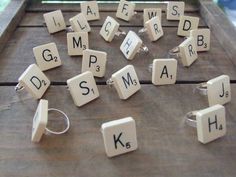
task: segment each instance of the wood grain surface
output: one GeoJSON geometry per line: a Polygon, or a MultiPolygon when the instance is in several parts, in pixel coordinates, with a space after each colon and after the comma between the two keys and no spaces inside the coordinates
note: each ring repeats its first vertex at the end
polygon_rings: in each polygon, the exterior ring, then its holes
{"type": "MultiPolygon", "coordinates": [[[[189,111],[207,108],[207,100],[203,97],[197,94],[192,94],[196,85],[176,85],[156,87],[152,85],[142,85],[142,89],[126,101],[120,100],[115,90],[105,86],[98,86],[100,93],[100,98],[78,109],[74,104],[69,93],[64,86],[51,86],[44,96],[44,99],[49,99],[49,107],[57,108],[64,111],[69,117],[72,124],[69,132],[61,136],[45,135],[39,144],[31,143],[32,118],[37,107],[37,101],[33,100],[30,95],[24,92],[16,94],[13,87],[0,87],[0,154],[1,158],[0,173],[0,177],[13,176],[23,177],[28,176],[60,177],[65,176],[75,177],[78,176],[103,177],[134,176],[138,177],[163,176],[179,176],[206,177],[210,176],[219,177],[232,177],[236,175],[235,167],[236,145],[235,140],[236,128],[235,109],[236,103],[234,98],[226,107],[227,132],[226,136],[206,145],[201,144],[197,140],[196,129],[187,126],[184,121],[184,115],[189,111]],[[101,124],[108,121],[121,118],[131,116],[135,119],[137,126],[137,134],[139,147],[137,151],[111,159],[106,157],[104,146],[100,129],[101,124]]],[[[236,96],[236,85],[231,85],[232,89],[232,99],[236,96]]]]}
{"type": "MultiPolygon", "coordinates": [[[[48,33],[46,28],[30,28],[18,28],[12,37],[6,45],[4,50],[0,55],[0,59],[1,63],[0,68],[0,82],[16,82],[21,73],[31,64],[35,62],[32,49],[39,45],[51,42],[56,42],[63,64],[61,67],[50,70],[44,73],[53,81],[58,82],[64,82],[68,79],[82,72],[81,71],[82,57],[69,57],[67,53],[66,32],[61,32],[51,35],[48,33]]],[[[181,37],[177,37],[177,28],[164,28],[164,36],[159,40],[155,42],[151,42],[146,35],[142,36],[143,41],[148,47],[150,52],[147,54],[143,53],[137,54],[133,60],[129,61],[125,59],[119,48],[124,37],[116,38],[110,43],[105,42],[98,33],[99,33],[100,27],[93,27],[89,37],[90,48],[97,50],[106,51],[108,55],[108,61],[107,70],[104,78],[97,79],[98,82],[104,82],[116,71],[129,64],[134,65],[137,73],[140,80],[149,81],[151,80],[151,73],[148,69],[149,64],[151,64],[153,59],[158,58],[164,58],[168,57],[168,51],[174,47],[179,45],[184,39],[181,37]]],[[[199,53],[199,58],[190,68],[184,68],[179,58],[177,80],[184,81],[205,81],[222,74],[228,74],[232,80],[236,80],[236,73],[235,66],[228,57],[226,52],[219,43],[217,39],[212,34],[211,41],[211,51],[199,53]]],[[[137,32],[140,28],[123,27],[124,31],[132,30],[137,32]]]]}

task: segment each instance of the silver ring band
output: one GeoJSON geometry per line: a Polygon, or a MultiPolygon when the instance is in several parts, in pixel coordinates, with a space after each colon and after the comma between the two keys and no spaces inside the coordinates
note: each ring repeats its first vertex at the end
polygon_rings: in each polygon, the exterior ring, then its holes
{"type": "Polygon", "coordinates": [[[15,87],[15,91],[17,92],[23,90],[24,89],[24,85],[23,87],[19,82],[15,87]]]}
{"type": "Polygon", "coordinates": [[[185,116],[185,121],[187,124],[188,125],[195,128],[197,127],[196,116],[196,115],[198,111],[190,111],[192,112],[188,112],[185,116]]]}
{"type": "Polygon", "coordinates": [[[64,134],[65,133],[69,130],[70,126],[70,122],[68,116],[62,111],[54,108],[50,108],[49,107],[48,112],[51,111],[55,111],[60,113],[65,117],[63,117],[65,120],[66,124],[66,128],[63,130],[59,132],[53,131],[49,129],[46,127],[46,132],[57,135],[64,134]]]}
{"type": "Polygon", "coordinates": [[[209,94],[207,92],[207,84],[206,83],[202,83],[198,85],[195,90],[201,95],[207,96],[205,95],[209,94]]]}

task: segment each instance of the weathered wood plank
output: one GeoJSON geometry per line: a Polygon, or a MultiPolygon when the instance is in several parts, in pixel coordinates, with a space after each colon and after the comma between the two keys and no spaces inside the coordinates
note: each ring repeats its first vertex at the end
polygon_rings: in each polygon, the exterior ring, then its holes
{"type": "MultiPolygon", "coordinates": [[[[42,12],[49,11],[60,9],[63,11],[67,12],[80,11],[80,3],[72,4],[48,4],[36,3],[32,3],[34,4],[29,4],[27,11],[33,12],[37,12],[44,11],[42,12]]],[[[142,11],[144,7],[145,8],[152,8],[154,7],[163,9],[161,10],[166,12],[167,4],[166,2],[157,2],[159,1],[152,3],[136,3],[136,7],[135,10],[138,11],[142,11]]],[[[109,12],[113,11],[113,12],[117,10],[118,4],[119,3],[100,3],[99,1],[99,10],[105,12],[109,12]]],[[[185,11],[188,12],[195,12],[199,10],[199,8],[197,4],[196,3],[194,4],[186,3],[185,11]]]]}
{"type": "MultiPolygon", "coordinates": [[[[66,176],[74,177],[79,176],[102,177],[107,176],[111,177],[130,176],[142,177],[159,176],[206,177],[210,176],[219,177],[235,177],[236,143],[235,139],[236,129],[235,109],[236,105],[235,99],[230,103],[226,105],[227,133],[225,137],[206,145],[203,145],[197,141],[197,135],[195,129],[187,126],[184,122],[184,114],[190,111],[207,107],[207,102],[203,97],[193,94],[194,85],[180,85],[157,87],[150,85],[142,85],[142,89],[126,101],[121,101],[115,91],[107,86],[99,86],[99,89],[101,97],[85,106],[81,108],[77,108],[73,103],[71,97],[65,87],[50,87],[44,98],[49,100],[49,107],[54,107],[65,111],[68,115],[72,123],[71,128],[68,133],[60,136],[45,135],[40,144],[35,144],[30,142],[32,125],[32,119],[37,106],[37,101],[33,100],[28,94],[23,93],[16,95],[13,87],[0,87],[0,154],[1,158],[0,173],[0,177],[10,177],[41,176],[48,177],[55,176],[59,177],[66,176]],[[99,129],[102,123],[121,118],[131,116],[136,120],[138,141],[139,149],[135,152],[110,159],[106,157],[102,137],[99,129]]],[[[236,85],[232,85],[232,98],[236,98],[236,85]]]]}
{"type": "Polygon", "coordinates": [[[0,51],[4,48],[5,44],[8,40],[13,32],[17,26],[21,19],[24,14],[27,0],[12,0],[3,12],[1,12],[0,19],[0,51]]]}
{"type": "MultiPolygon", "coordinates": [[[[31,64],[36,62],[33,55],[32,48],[39,45],[51,42],[56,42],[63,64],[61,67],[47,71],[46,74],[52,81],[63,82],[81,72],[81,57],[69,57],[67,53],[66,34],[65,32],[60,32],[54,35],[50,35],[45,28],[18,28],[10,40],[6,45],[5,50],[0,55],[0,82],[16,82],[21,73],[31,64]]],[[[90,47],[92,49],[104,51],[108,52],[108,60],[107,71],[105,77],[101,79],[97,79],[97,81],[105,81],[115,72],[128,64],[132,64],[134,65],[140,80],[151,81],[151,74],[148,70],[148,66],[152,61],[153,59],[167,57],[168,50],[180,44],[184,39],[176,36],[177,30],[176,28],[164,28],[165,36],[156,42],[150,42],[147,36],[142,36],[144,42],[149,48],[150,52],[147,54],[138,54],[131,62],[125,59],[119,49],[121,43],[123,38],[117,38],[110,43],[105,42],[98,34],[99,28],[93,26],[92,31],[89,35],[90,47]]],[[[195,81],[208,80],[221,74],[228,74],[232,80],[236,80],[236,72],[235,67],[231,60],[227,56],[226,52],[221,46],[213,34],[211,44],[212,44],[211,51],[199,54],[199,59],[189,68],[184,68],[179,60],[177,80],[182,81],[195,81]]],[[[127,31],[131,29],[137,32],[139,28],[122,28],[127,31]]]]}
{"type": "MultiPolygon", "coordinates": [[[[91,21],[89,22],[91,26],[102,26],[105,20],[108,15],[114,18],[119,22],[121,26],[132,26],[130,27],[139,26],[143,26],[143,13],[141,12],[134,16],[130,22],[127,22],[116,18],[116,12],[100,12],[100,17],[101,19],[97,21],[91,21]]],[[[29,26],[42,27],[44,22],[43,15],[46,12],[36,12],[38,13],[32,12],[27,12],[24,17],[19,26],[29,26]]],[[[167,26],[173,26],[177,27],[179,22],[180,21],[170,21],[166,20],[166,13],[162,13],[162,25],[166,27],[167,26]]],[[[63,13],[67,26],[69,26],[69,19],[79,13],[80,12],[63,12],[63,13]]],[[[200,16],[198,12],[192,12],[184,14],[192,16],[200,17],[200,20],[199,27],[206,27],[206,25],[204,21],[200,16]]]]}
{"type": "Polygon", "coordinates": [[[230,21],[224,13],[216,4],[211,1],[202,1],[203,0],[200,1],[201,5],[200,11],[206,22],[212,30],[212,31],[216,36],[221,44],[225,49],[232,60],[235,65],[236,63],[236,58],[235,60],[236,52],[236,29],[234,25],[230,21]]]}

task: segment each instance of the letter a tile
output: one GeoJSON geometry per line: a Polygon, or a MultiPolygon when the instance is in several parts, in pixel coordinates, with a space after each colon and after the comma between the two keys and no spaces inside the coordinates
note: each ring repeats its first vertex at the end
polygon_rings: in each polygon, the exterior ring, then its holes
{"type": "Polygon", "coordinates": [[[87,20],[87,21],[98,20],[100,19],[99,10],[98,5],[96,1],[91,1],[87,2],[83,2],[79,5],[81,5],[81,10],[82,12],[85,16],[87,20]]]}
{"type": "Polygon", "coordinates": [[[113,74],[111,78],[114,83],[114,85],[117,91],[120,98],[121,99],[128,99],[128,98],[139,90],[140,90],[141,86],[139,82],[139,80],[136,73],[134,68],[133,65],[128,65],[126,66],[120,70],[113,74]]]}
{"type": "Polygon", "coordinates": [[[40,69],[36,64],[31,64],[18,79],[19,84],[25,88],[34,98],[39,99],[41,98],[47,89],[50,85],[50,81],[40,69]]]}
{"type": "Polygon", "coordinates": [[[99,97],[99,94],[97,86],[93,75],[92,72],[88,71],[87,71],[83,73],[68,80],[67,79],[67,84],[69,88],[69,90],[74,101],[75,105],[79,107],[84,105],[99,97]]]}
{"type": "Polygon", "coordinates": [[[61,66],[62,63],[59,55],[57,47],[55,43],[48,43],[50,44],[46,44],[38,46],[33,48],[33,51],[36,61],[37,64],[42,71],[48,70],[56,67],[61,66]]]}
{"type": "Polygon", "coordinates": [[[152,83],[155,85],[160,85],[175,84],[176,80],[177,70],[177,60],[175,59],[156,59],[153,61],[152,78],[152,83]]]}
{"type": "Polygon", "coordinates": [[[225,135],[226,133],[226,127],[225,110],[224,106],[220,105],[215,105],[213,106],[197,112],[196,116],[197,126],[197,131],[198,139],[201,143],[205,144],[212,141],[217,139],[225,135]]]}
{"type": "Polygon", "coordinates": [[[101,127],[105,148],[105,150],[108,157],[113,157],[122,154],[130,152],[135,150],[138,148],[137,141],[136,129],[135,120],[131,117],[121,119],[112,121],[105,123],[103,123],[101,127]]]}

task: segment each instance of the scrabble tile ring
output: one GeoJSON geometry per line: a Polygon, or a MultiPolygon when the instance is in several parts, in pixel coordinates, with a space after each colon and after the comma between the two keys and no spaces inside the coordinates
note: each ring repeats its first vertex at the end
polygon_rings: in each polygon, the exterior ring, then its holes
{"type": "Polygon", "coordinates": [[[66,128],[64,130],[60,131],[55,131],[51,130],[48,128],[47,127],[45,128],[46,132],[57,135],[60,135],[65,133],[69,130],[70,126],[70,121],[67,115],[62,111],[58,109],[54,108],[50,108],[49,107],[48,112],[52,111],[50,112],[54,111],[58,112],[63,115],[63,119],[64,119],[66,124],[66,128]]]}
{"type": "Polygon", "coordinates": [[[219,104],[217,104],[201,110],[188,112],[185,116],[185,123],[188,125],[197,129],[197,133],[198,141],[204,144],[208,143],[224,136],[225,136],[226,132],[226,122],[225,107],[219,104]]]}
{"type": "Polygon", "coordinates": [[[209,104],[209,106],[213,106],[214,105],[219,104],[223,105],[231,101],[231,94],[230,81],[230,77],[227,75],[222,75],[205,82],[198,85],[197,86],[194,91],[195,92],[199,93],[200,95],[207,96],[209,104]]]}

